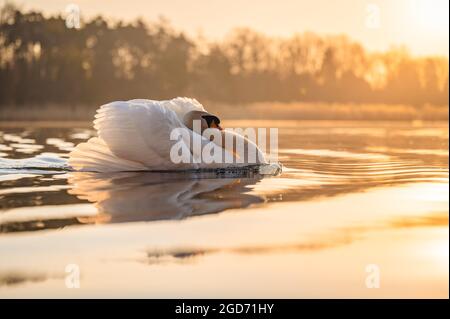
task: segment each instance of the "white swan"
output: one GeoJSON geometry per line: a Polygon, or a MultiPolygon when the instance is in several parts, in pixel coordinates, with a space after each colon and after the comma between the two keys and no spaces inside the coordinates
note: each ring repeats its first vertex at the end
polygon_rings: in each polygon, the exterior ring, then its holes
{"type": "Polygon", "coordinates": [[[176,98],[171,100],[159,101],[140,99],[113,102],[103,105],[97,111],[94,122],[94,127],[97,131],[98,136],[78,145],[69,155],[69,165],[75,170],[101,172],[155,170],[170,170],[239,167],[266,163],[264,155],[255,144],[242,136],[222,129],[218,117],[208,113],[197,100],[186,98],[176,98]],[[194,147],[194,140],[199,141],[202,147],[208,146],[212,153],[222,151],[222,160],[218,162],[203,161],[200,151],[194,147]],[[228,149],[222,146],[227,136],[232,138],[237,145],[239,140],[244,143],[246,152],[256,151],[256,162],[248,162],[248,154],[244,154],[236,148],[228,149]],[[222,140],[214,138],[212,141],[193,130],[193,120],[198,120],[201,125],[201,131],[211,129],[220,134],[222,140]],[[174,146],[188,152],[189,160],[180,162],[174,161],[171,152],[174,146]],[[189,135],[180,135],[178,140],[171,139],[172,130],[181,128],[189,135]],[[244,160],[240,162],[236,161],[237,157],[244,160]]]}

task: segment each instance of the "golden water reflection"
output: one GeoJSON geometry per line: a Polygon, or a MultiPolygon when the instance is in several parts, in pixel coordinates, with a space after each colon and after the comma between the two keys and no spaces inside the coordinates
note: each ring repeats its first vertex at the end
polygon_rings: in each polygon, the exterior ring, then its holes
{"type": "MultiPolygon", "coordinates": [[[[8,256],[0,260],[0,297],[7,297],[215,297],[354,297],[358,298],[381,297],[448,297],[449,241],[448,216],[448,127],[434,125],[418,129],[403,125],[329,124],[299,126],[296,122],[280,128],[280,158],[284,165],[283,174],[271,177],[252,173],[236,175],[208,175],[144,173],[99,174],[32,170],[4,171],[0,176],[0,256],[8,256]],[[79,264],[81,275],[81,288],[68,290],[65,285],[66,264],[79,264]],[[366,286],[366,266],[376,264],[380,270],[380,289],[371,289],[366,286]]],[[[49,132],[59,140],[50,140],[47,151],[56,152],[55,147],[70,146],[78,131],[68,130],[65,134],[49,132]]],[[[53,136],[14,133],[22,139],[32,139],[42,146],[53,136]]],[[[14,152],[14,148],[5,143],[4,152],[14,152]]]]}

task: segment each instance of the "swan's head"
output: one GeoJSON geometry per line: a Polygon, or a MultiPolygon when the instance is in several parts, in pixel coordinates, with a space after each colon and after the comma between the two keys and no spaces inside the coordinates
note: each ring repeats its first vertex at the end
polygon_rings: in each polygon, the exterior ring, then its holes
{"type": "Polygon", "coordinates": [[[223,129],[220,125],[220,119],[216,116],[207,112],[203,111],[192,111],[187,113],[186,114],[183,119],[183,124],[188,128],[192,130],[194,126],[193,125],[195,120],[196,120],[200,121],[201,127],[200,126],[201,132],[202,134],[205,129],[211,128],[215,128],[221,130],[223,129]]]}

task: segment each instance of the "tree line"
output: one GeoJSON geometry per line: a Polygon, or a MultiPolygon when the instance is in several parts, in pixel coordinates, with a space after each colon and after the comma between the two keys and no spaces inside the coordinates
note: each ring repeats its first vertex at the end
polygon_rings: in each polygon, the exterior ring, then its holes
{"type": "Polygon", "coordinates": [[[359,44],[344,36],[322,36],[312,33],[297,34],[287,38],[272,38],[249,29],[236,29],[220,41],[206,41],[190,37],[176,30],[164,19],[150,24],[139,20],[129,23],[111,22],[100,16],[84,22],[79,29],[68,28],[62,15],[49,16],[33,11],[26,12],[8,3],[0,11],[0,105],[17,105],[58,103],[62,105],[97,104],[113,100],[123,100],[135,98],[168,99],[177,96],[192,96],[201,100],[234,103],[270,101],[289,102],[296,101],[346,103],[386,103],[422,105],[427,104],[448,105],[448,59],[444,57],[412,57],[405,48],[395,48],[383,53],[368,52],[359,44]]]}

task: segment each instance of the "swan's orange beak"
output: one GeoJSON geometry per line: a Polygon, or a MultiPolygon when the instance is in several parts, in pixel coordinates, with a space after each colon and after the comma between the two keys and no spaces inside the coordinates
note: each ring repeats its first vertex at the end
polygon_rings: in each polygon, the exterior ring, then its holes
{"type": "Polygon", "coordinates": [[[220,125],[215,122],[217,121],[212,121],[210,127],[211,128],[216,128],[220,130],[224,130],[223,129],[220,125]]]}

